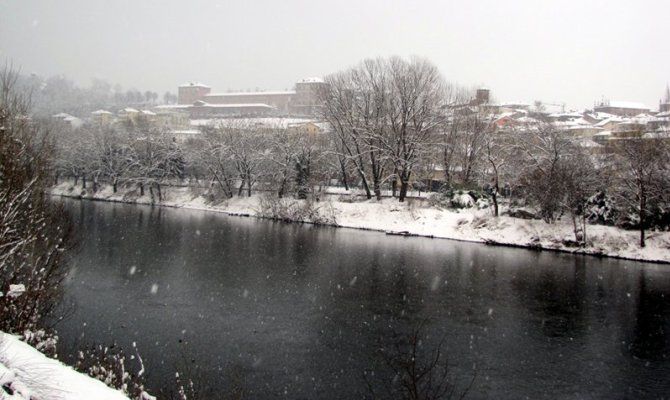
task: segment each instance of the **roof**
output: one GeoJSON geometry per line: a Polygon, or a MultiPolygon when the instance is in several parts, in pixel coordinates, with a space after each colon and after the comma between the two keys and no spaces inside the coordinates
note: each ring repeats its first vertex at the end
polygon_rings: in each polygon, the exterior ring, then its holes
{"type": "Polygon", "coordinates": [[[52,116],[55,118],[66,118],[73,117],[69,114],[65,113],[61,112],[63,113],[59,113],[52,116]]]}
{"type": "Polygon", "coordinates": [[[210,87],[202,83],[196,82],[189,82],[179,85],[180,89],[182,87],[197,87],[206,88],[210,88],[210,87]]]}
{"type": "Polygon", "coordinates": [[[249,108],[254,107],[271,108],[275,108],[271,106],[264,103],[248,103],[226,104],[213,104],[200,101],[193,104],[197,107],[220,108],[249,108]]]}
{"type": "Polygon", "coordinates": [[[299,118],[269,117],[257,117],[255,118],[232,118],[220,119],[216,118],[212,119],[199,119],[191,120],[190,123],[192,126],[215,125],[223,125],[248,124],[256,126],[277,127],[286,128],[290,125],[298,123],[315,122],[311,119],[299,118]]]}
{"type": "Polygon", "coordinates": [[[96,115],[101,115],[106,114],[111,115],[112,113],[106,110],[101,109],[99,110],[98,110],[91,112],[91,114],[96,115]]]}
{"type": "Polygon", "coordinates": [[[324,81],[322,78],[318,77],[307,77],[309,78],[305,78],[299,81],[299,83],[323,83],[324,81]]]}
{"type": "Polygon", "coordinates": [[[205,96],[206,97],[212,97],[241,96],[270,95],[292,95],[297,93],[294,91],[259,91],[255,92],[241,92],[219,93],[212,93],[205,96]]]}
{"type": "Polygon", "coordinates": [[[154,108],[158,110],[164,110],[181,109],[185,109],[191,106],[187,104],[165,104],[163,105],[159,105],[155,107],[154,108]]]}
{"type": "Polygon", "coordinates": [[[610,102],[599,105],[594,108],[601,108],[608,107],[615,108],[634,109],[638,109],[649,110],[651,108],[642,103],[637,102],[623,101],[610,101],[610,102]]]}
{"type": "Polygon", "coordinates": [[[617,123],[622,122],[625,120],[623,118],[614,116],[613,117],[607,118],[595,124],[595,126],[602,127],[610,123],[617,123]]]}

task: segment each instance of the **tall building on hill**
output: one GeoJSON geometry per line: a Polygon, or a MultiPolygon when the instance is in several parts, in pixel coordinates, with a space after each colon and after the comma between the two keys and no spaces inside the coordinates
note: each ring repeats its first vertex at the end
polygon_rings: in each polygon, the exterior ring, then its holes
{"type": "Polygon", "coordinates": [[[193,104],[196,101],[201,99],[207,95],[211,92],[211,88],[203,84],[194,82],[190,82],[179,86],[178,89],[178,104],[189,105],[193,104]]]}
{"type": "Polygon", "coordinates": [[[186,106],[196,105],[200,107],[204,106],[208,109],[219,110],[246,109],[250,104],[265,109],[267,114],[292,115],[316,115],[320,106],[319,94],[327,85],[321,78],[307,78],[296,83],[295,90],[287,91],[232,92],[224,93],[212,93],[209,86],[198,83],[187,83],[178,87],[178,104],[186,106]],[[228,107],[215,107],[219,105],[225,105],[228,107]]]}
{"type": "Polygon", "coordinates": [[[641,114],[645,114],[649,113],[651,108],[641,103],[622,101],[611,101],[603,99],[593,107],[595,112],[602,112],[625,117],[632,117],[641,114]]]}
{"type": "Polygon", "coordinates": [[[668,112],[670,112],[670,86],[666,84],[666,88],[664,96],[659,105],[659,112],[663,113],[668,112]]]}

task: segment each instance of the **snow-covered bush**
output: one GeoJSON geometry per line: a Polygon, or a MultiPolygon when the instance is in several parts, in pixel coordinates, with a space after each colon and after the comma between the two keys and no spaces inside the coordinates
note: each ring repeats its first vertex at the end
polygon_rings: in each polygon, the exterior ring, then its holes
{"type": "Polygon", "coordinates": [[[447,189],[447,190],[436,193],[429,197],[428,204],[431,206],[439,208],[453,208],[457,209],[478,207],[476,208],[486,208],[490,205],[487,197],[484,193],[473,190],[451,189],[447,189]]]}
{"type": "Polygon", "coordinates": [[[132,399],[143,400],[156,399],[147,394],[144,388],[144,365],[134,342],[133,345],[135,354],[127,356],[122,348],[115,345],[109,346],[105,346],[99,345],[89,348],[83,350],[78,353],[78,359],[75,365],[75,369],[105,383],[107,386],[121,391],[132,399]],[[131,368],[130,361],[136,364],[131,368]]]}
{"type": "MultiPolygon", "coordinates": [[[[656,203],[648,207],[649,214],[645,217],[645,228],[661,230],[670,230],[670,206],[663,204],[656,203]]],[[[615,225],[624,229],[640,229],[640,220],[638,211],[632,208],[626,213],[618,213],[615,225]]]]}
{"type": "Polygon", "coordinates": [[[589,222],[593,224],[614,225],[619,217],[619,213],[615,205],[614,199],[613,199],[603,191],[600,191],[587,199],[586,206],[586,217],[589,222]]]}
{"type": "Polygon", "coordinates": [[[260,198],[258,214],[263,217],[288,222],[308,222],[316,224],[321,224],[336,225],[336,219],[332,205],[328,202],[316,202],[310,199],[304,200],[298,200],[287,198],[279,198],[272,196],[265,196],[260,198]]]}
{"type": "Polygon", "coordinates": [[[23,341],[29,344],[42,353],[48,356],[56,358],[57,354],[57,350],[58,336],[53,332],[41,329],[35,331],[27,330],[23,332],[22,339],[23,341]]]}
{"type": "Polygon", "coordinates": [[[456,191],[453,195],[451,201],[451,206],[454,208],[472,208],[475,204],[475,200],[469,193],[461,191],[456,191]]]}

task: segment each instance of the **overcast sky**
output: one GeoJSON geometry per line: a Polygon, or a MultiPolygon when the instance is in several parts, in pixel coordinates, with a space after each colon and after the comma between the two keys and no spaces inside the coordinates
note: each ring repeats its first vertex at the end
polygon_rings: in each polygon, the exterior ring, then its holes
{"type": "Polygon", "coordinates": [[[569,0],[559,1],[513,0],[352,1],[280,0],[269,1],[161,0],[60,0],[0,0],[0,61],[9,60],[26,72],[44,75],[63,74],[86,86],[94,76],[133,89],[176,92],[176,85],[193,79],[211,85],[214,91],[290,88],[299,78],[324,75],[347,67],[367,57],[420,55],[433,60],[448,80],[470,86],[488,86],[498,100],[564,102],[576,107],[590,106],[602,96],[615,100],[640,101],[656,109],[670,76],[670,0],[569,0]]]}

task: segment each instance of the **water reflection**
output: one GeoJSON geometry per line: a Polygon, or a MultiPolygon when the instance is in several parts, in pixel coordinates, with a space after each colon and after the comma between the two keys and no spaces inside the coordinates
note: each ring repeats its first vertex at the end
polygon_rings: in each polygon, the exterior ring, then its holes
{"type": "Polygon", "coordinates": [[[362,375],[371,365],[375,350],[395,333],[408,331],[425,320],[428,347],[444,337],[452,372],[458,382],[467,382],[476,368],[477,380],[469,398],[582,398],[661,397],[670,391],[668,350],[670,271],[664,266],[493,247],[438,240],[390,237],[378,233],[277,223],[193,211],[88,202],[65,201],[81,229],[81,247],[73,262],[75,272],[67,284],[67,293],[78,305],[76,314],[58,327],[63,335],[62,352],[71,352],[75,344],[117,340],[124,346],[136,340],[145,360],[152,389],[171,387],[175,366],[194,371],[209,388],[243,386],[249,398],[360,398],[368,395],[362,375]]]}

